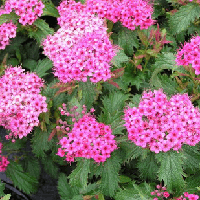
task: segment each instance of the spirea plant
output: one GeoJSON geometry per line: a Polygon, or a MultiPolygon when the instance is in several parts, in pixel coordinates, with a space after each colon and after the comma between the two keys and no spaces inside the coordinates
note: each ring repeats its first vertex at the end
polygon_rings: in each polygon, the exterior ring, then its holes
{"type": "MultiPolygon", "coordinates": [[[[200,99],[200,63],[199,59],[200,49],[200,3],[196,0],[128,0],[79,0],[64,0],[56,2],[49,0],[3,0],[0,9],[0,126],[7,130],[5,138],[1,138],[0,145],[0,172],[4,172],[13,182],[14,186],[27,194],[36,193],[40,184],[41,166],[53,178],[57,180],[57,188],[61,200],[128,200],[163,200],[168,199],[195,200],[199,199],[200,193],[200,99]],[[25,147],[30,144],[31,153],[27,151],[25,147]],[[9,156],[17,152],[21,155],[16,154],[12,160],[9,156]]],[[[0,189],[0,197],[5,196],[3,186],[0,189]]]]}

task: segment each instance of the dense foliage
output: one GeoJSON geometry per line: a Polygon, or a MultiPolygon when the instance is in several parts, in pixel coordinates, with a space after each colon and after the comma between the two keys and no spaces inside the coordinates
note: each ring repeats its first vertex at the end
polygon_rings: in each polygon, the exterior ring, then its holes
{"type": "MultiPolygon", "coordinates": [[[[200,191],[200,113],[199,109],[200,103],[200,75],[200,4],[199,0],[83,0],[79,1],[69,0],[60,1],[55,4],[50,0],[4,0],[0,9],[0,125],[7,130],[6,142],[0,141],[0,171],[4,171],[17,188],[28,194],[37,193],[42,165],[48,174],[58,180],[58,192],[62,200],[82,200],[106,199],[127,200],[189,199],[194,200],[199,199],[200,191]],[[23,156],[16,156],[13,161],[7,157],[14,152],[20,152],[23,156]],[[30,141],[32,157],[24,148],[30,141]]],[[[0,197],[4,196],[5,184],[0,183],[0,197]]]]}

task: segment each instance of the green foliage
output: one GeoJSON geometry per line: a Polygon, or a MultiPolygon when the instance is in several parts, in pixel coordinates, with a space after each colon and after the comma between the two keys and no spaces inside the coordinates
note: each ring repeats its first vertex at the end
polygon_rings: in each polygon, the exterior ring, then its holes
{"type": "Polygon", "coordinates": [[[117,54],[111,61],[111,63],[117,67],[118,68],[120,68],[122,65],[122,63],[130,61],[129,60],[129,59],[127,55],[125,54],[123,50],[119,50],[117,53],[117,54]]]}
{"type": "Polygon", "coordinates": [[[160,165],[158,175],[159,180],[161,181],[163,180],[168,189],[169,192],[172,192],[172,190],[177,191],[182,188],[183,188],[185,183],[183,179],[183,176],[186,176],[183,171],[182,164],[181,154],[174,151],[169,151],[165,153],[161,152],[158,154],[156,154],[156,158],[160,163],[160,165]]]}
{"type": "Polygon", "coordinates": [[[87,187],[88,172],[89,174],[90,170],[90,167],[89,169],[90,164],[90,160],[88,159],[82,159],[82,160],[77,162],[77,166],[72,172],[69,176],[68,179],[69,177],[69,182],[71,186],[76,187],[83,188],[83,189],[87,187]]]}
{"type": "Polygon", "coordinates": [[[194,171],[199,170],[200,164],[200,153],[198,147],[199,146],[195,146],[183,145],[182,150],[183,148],[183,158],[184,156],[183,163],[184,163],[183,166],[186,170],[188,168],[192,170],[192,172],[196,172],[194,171]]]}
{"type": "Polygon", "coordinates": [[[71,187],[69,183],[68,182],[67,176],[65,174],[61,173],[58,179],[58,192],[61,198],[61,200],[69,200],[73,199],[74,196],[78,194],[78,191],[74,188],[76,187],[71,187]]]}
{"type": "Polygon", "coordinates": [[[13,13],[7,14],[2,14],[0,17],[0,25],[4,24],[2,23],[10,22],[12,19],[13,23],[16,23],[19,18],[19,16],[15,13],[11,12],[13,13]]]}
{"type": "Polygon", "coordinates": [[[8,194],[4,196],[1,200],[9,200],[11,196],[12,195],[8,194]]]}
{"type": "Polygon", "coordinates": [[[38,157],[44,157],[46,156],[45,151],[49,151],[47,150],[51,149],[52,145],[54,144],[54,140],[48,141],[49,136],[51,132],[52,131],[50,127],[49,126],[47,131],[43,131],[38,127],[36,127],[34,133],[32,140],[31,138],[32,146],[32,150],[34,154],[38,157]]]}
{"type": "Polygon", "coordinates": [[[23,67],[32,70],[30,71],[34,71],[36,69],[37,65],[37,61],[36,61],[32,59],[26,59],[25,61],[24,59],[23,66],[23,67]]]}
{"type": "Polygon", "coordinates": [[[45,9],[44,7],[42,16],[48,16],[57,17],[55,18],[59,17],[59,15],[58,11],[52,2],[48,2],[46,3],[45,4],[45,9]]]}
{"type": "Polygon", "coordinates": [[[113,134],[121,134],[121,131],[124,129],[123,124],[122,118],[124,105],[125,105],[125,100],[127,100],[129,96],[130,95],[124,95],[124,94],[120,92],[116,92],[114,93],[110,93],[109,96],[105,97],[102,99],[103,105],[102,112],[98,119],[102,122],[105,122],[106,124],[110,124],[113,131],[113,134]]]}
{"type": "Polygon", "coordinates": [[[37,19],[34,23],[34,24],[37,28],[37,30],[35,31],[30,31],[29,33],[29,37],[32,38],[36,39],[37,42],[41,45],[42,40],[46,38],[48,34],[49,35],[52,35],[54,32],[55,31],[51,28],[49,26],[45,21],[41,19],[37,19]]]}
{"type": "Polygon", "coordinates": [[[48,74],[49,73],[45,73],[50,69],[52,69],[53,66],[52,61],[47,58],[46,58],[42,60],[39,60],[37,66],[34,71],[35,71],[40,78],[41,78],[48,74]]]}
{"type": "Polygon", "coordinates": [[[5,187],[5,183],[2,183],[0,178],[0,197],[4,196],[6,194],[4,193],[5,187]]]}
{"type": "Polygon", "coordinates": [[[123,157],[122,157],[124,162],[130,160],[140,157],[142,154],[142,148],[138,146],[136,146],[133,142],[127,141],[123,142],[122,142],[117,146],[119,146],[121,151],[122,151],[123,155],[123,157]]]}
{"type": "Polygon", "coordinates": [[[83,105],[86,105],[88,110],[91,108],[92,108],[92,106],[94,102],[95,101],[98,94],[96,90],[96,88],[94,84],[89,81],[85,82],[80,82],[79,86],[79,90],[81,93],[82,94],[78,93],[80,94],[79,97],[81,101],[79,102],[83,105]]]}
{"type": "Polygon", "coordinates": [[[137,32],[132,31],[125,27],[122,27],[118,34],[118,45],[123,48],[125,53],[129,56],[132,56],[133,54],[133,47],[138,48],[139,46],[139,41],[137,37],[137,32]]]}
{"type": "Polygon", "coordinates": [[[148,200],[152,199],[152,196],[150,194],[154,189],[154,188],[150,186],[150,185],[145,182],[146,183],[143,183],[139,185],[138,185],[134,183],[133,182],[133,187],[131,188],[126,188],[122,190],[122,189],[118,192],[117,192],[115,196],[115,200],[148,200]]]}
{"type": "Polygon", "coordinates": [[[59,169],[57,165],[57,164],[54,163],[50,156],[46,157],[45,157],[41,159],[43,167],[47,174],[49,174],[52,178],[57,179],[59,173],[59,169]]]}
{"type": "Polygon", "coordinates": [[[185,181],[186,181],[186,186],[188,193],[196,193],[197,191],[197,187],[199,187],[200,185],[200,172],[199,170],[196,174],[188,176],[185,181]]]}
{"type": "Polygon", "coordinates": [[[41,171],[40,164],[37,158],[33,157],[35,158],[28,157],[27,159],[22,160],[22,162],[23,168],[25,172],[31,175],[31,176],[36,178],[36,180],[39,180],[40,175],[41,171]]]}
{"type": "Polygon", "coordinates": [[[151,151],[145,159],[140,159],[138,163],[137,164],[138,168],[140,172],[140,176],[145,180],[148,180],[155,181],[157,177],[158,166],[157,162],[155,158],[155,153],[152,152],[151,151]]]}
{"type": "Polygon", "coordinates": [[[15,187],[17,187],[21,190],[22,190],[27,194],[33,193],[37,191],[38,183],[37,179],[29,174],[24,172],[22,166],[17,163],[10,161],[10,162],[7,168],[6,172],[6,176],[10,178],[13,182],[15,187]]]}
{"type": "Polygon", "coordinates": [[[116,151],[112,153],[111,157],[107,159],[103,166],[103,169],[101,177],[100,189],[102,190],[103,194],[108,195],[106,196],[111,196],[111,197],[115,195],[116,190],[118,190],[119,186],[118,187],[119,178],[119,174],[118,174],[121,167],[120,164],[121,160],[119,156],[117,155],[116,151]]]}
{"type": "Polygon", "coordinates": [[[200,6],[199,6],[196,4],[191,3],[184,6],[181,6],[181,7],[175,14],[170,17],[170,21],[169,21],[172,33],[175,34],[182,32],[180,31],[185,31],[189,26],[192,22],[194,22],[196,18],[199,18],[200,12],[200,6]]]}
{"type": "Polygon", "coordinates": [[[22,149],[24,146],[25,148],[26,141],[27,143],[27,138],[23,137],[25,138],[19,139],[21,140],[16,140],[15,143],[11,143],[13,142],[11,141],[4,143],[3,150],[4,151],[17,150],[15,151],[22,149]]]}

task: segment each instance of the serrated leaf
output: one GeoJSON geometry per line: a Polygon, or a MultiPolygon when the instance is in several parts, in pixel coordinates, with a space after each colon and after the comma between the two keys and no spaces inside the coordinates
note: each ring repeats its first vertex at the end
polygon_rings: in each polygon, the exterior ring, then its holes
{"type": "Polygon", "coordinates": [[[125,62],[129,61],[129,59],[127,55],[125,54],[123,50],[119,50],[117,53],[117,54],[111,61],[111,63],[117,67],[117,68],[121,68],[122,67],[121,64],[125,62]]]}
{"type": "Polygon", "coordinates": [[[35,60],[31,59],[27,59],[23,61],[23,67],[32,70],[30,71],[34,71],[37,66],[37,62],[35,60]]]}
{"type": "Polygon", "coordinates": [[[114,93],[110,93],[110,95],[103,98],[102,103],[103,101],[103,106],[101,116],[100,114],[98,118],[101,122],[105,122],[106,124],[110,124],[113,131],[113,134],[120,134],[124,127],[123,125],[124,123],[121,118],[122,118],[125,102],[128,98],[129,96],[124,94],[120,92],[116,92],[114,93]]]}
{"type": "Polygon", "coordinates": [[[67,176],[65,174],[61,173],[58,179],[58,192],[61,198],[61,200],[69,200],[73,198],[73,196],[77,194],[77,192],[73,186],[72,188],[68,182],[67,176]]]}
{"type": "Polygon", "coordinates": [[[101,189],[103,194],[108,196],[112,197],[116,194],[115,193],[119,186],[118,185],[119,180],[118,175],[121,166],[120,165],[120,159],[117,155],[116,152],[113,152],[113,156],[112,154],[111,157],[107,159],[105,163],[104,163],[101,181],[100,185],[100,189],[101,189]]]}
{"type": "Polygon", "coordinates": [[[48,141],[49,136],[52,130],[49,128],[48,127],[48,131],[43,131],[38,127],[36,127],[34,133],[34,134],[31,140],[32,144],[33,153],[38,157],[45,157],[46,155],[44,151],[46,151],[50,149],[54,141],[53,139],[50,141],[48,141]]]}
{"type": "Polygon", "coordinates": [[[119,145],[120,148],[123,152],[123,160],[124,162],[128,160],[129,159],[134,159],[142,155],[142,148],[138,146],[137,146],[132,142],[121,142],[119,145]]]}
{"type": "Polygon", "coordinates": [[[118,34],[118,45],[123,48],[125,53],[130,56],[134,55],[133,54],[133,47],[138,48],[139,46],[139,41],[137,37],[137,32],[129,30],[128,28],[124,27],[122,27],[118,34]]]}
{"type": "Polygon", "coordinates": [[[162,82],[158,77],[157,75],[164,69],[174,69],[175,63],[175,55],[174,57],[173,53],[163,53],[159,55],[155,62],[154,67],[155,69],[150,79],[150,83],[152,86],[156,86],[156,88],[162,88],[163,86],[162,82]]]}
{"type": "Polygon", "coordinates": [[[23,160],[24,162],[24,168],[25,172],[29,173],[30,175],[34,177],[38,180],[40,176],[41,170],[41,168],[39,162],[36,158],[32,159],[34,158],[28,158],[23,160]]]}
{"type": "Polygon", "coordinates": [[[161,181],[163,180],[165,185],[167,185],[168,191],[171,192],[174,190],[176,191],[184,187],[185,181],[184,183],[183,176],[185,176],[182,166],[182,161],[181,154],[180,154],[175,151],[169,151],[165,153],[161,152],[158,154],[156,154],[156,158],[159,162],[160,160],[161,165],[159,169],[158,176],[159,180],[161,181]]]}
{"type": "Polygon", "coordinates": [[[42,60],[39,60],[37,66],[34,71],[35,71],[40,78],[41,78],[48,74],[49,73],[45,73],[50,69],[52,69],[53,66],[52,61],[47,58],[46,58],[42,60]]]}
{"type": "Polygon", "coordinates": [[[22,166],[17,163],[10,161],[10,162],[7,168],[6,172],[6,176],[10,178],[13,182],[15,187],[17,187],[21,190],[27,194],[33,193],[37,191],[38,183],[37,179],[29,174],[24,172],[22,166]]]}
{"type": "Polygon", "coordinates": [[[15,13],[11,12],[13,13],[7,14],[2,14],[0,17],[0,25],[4,24],[2,23],[10,22],[12,20],[15,24],[19,18],[19,16],[15,13]]]}
{"type": "Polygon", "coordinates": [[[152,200],[152,196],[150,195],[150,192],[154,191],[153,190],[153,189],[149,184],[145,183],[138,185],[137,185],[133,183],[133,188],[130,188],[126,189],[125,187],[125,189],[118,192],[117,193],[115,197],[115,200],[152,200]]]}
{"type": "Polygon", "coordinates": [[[44,169],[47,173],[48,174],[52,177],[52,178],[57,179],[59,173],[59,169],[57,165],[52,161],[51,157],[46,157],[42,159],[42,162],[44,169]]]}
{"type": "MultiPolygon", "coordinates": [[[[5,190],[5,183],[3,183],[0,181],[0,197],[4,196],[6,194],[3,191],[5,190]]],[[[1,180],[1,179],[0,179],[1,180]]]]}
{"type": "Polygon", "coordinates": [[[18,150],[24,147],[26,143],[27,139],[28,138],[23,138],[20,140],[16,140],[15,143],[12,143],[11,141],[4,143],[4,147],[3,150],[6,151],[14,150],[18,150]]]}
{"type": "Polygon", "coordinates": [[[198,150],[199,150],[197,146],[195,146],[183,145],[182,150],[183,148],[183,154],[184,158],[183,160],[184,164],[184,168],[189,168],[193,170],[194,171],[198,169],[199,169],[200,163],[200,154],[198,150]]]}
{"type": "Polygon", "coordinates": [[[35,38],[37,42],[41,45],[42,40],[46,38],[48,34],[49,35],[52,35],[54,32],[55,31],[51,28],[49,26],[45,21],[41,19],[37,19],[34,23],[34,24],[38,29],[37,31],[33,31],[29,32],[29,37],[34,38],[35,38]]]}
{"type": "Polygon", "coordinates": [[[148,156],[144,159],[140,159],[140,160],[137,164],[138,168],[140,172],[140,176],[145,180],[148,180],[146,179],[153,181],[157,180],[156,179],[158,168],[158,167],[157,163],[155,159],[155,154],[151,152],[150,151],[150,155],[149,153],[148,156]]]}
{"type": "Polygon", "coordinates": [[[94,84],[89,81],[85,82],[80,82],[79,84],[79,88],[82,92],[81,104],[84,105],[88,106],[87,107],[87,109],[90,109],[96,98],[97,94],[98,93],[94,90],[96,89],[94,84]]]}
{"type": "Polygon", "coordinates": [[[185,181],[186,181],[187,188],[187,192],[190,193],[196,193],[197,191],[197,187],[199,187],[200,185],[200,174],[199,170],[196,174],[188,176],[185,181]]]}
{"type": "Polygon", "coordinates": [[[169,22],[171,26],[170,27],[173,34],[176,34],[186,30],[192,22],[194,22],[196,18],[199,18],[200,14],[200,6],[199,6],[196,4],[191,3],[184,6],[181,6],[179,10],[176,13],[170,17],[170,22],[169,22]]]}
{"type": "Polygon", "coordinates": [[[45,3],[45,7],[44,7],[42,16],[50,16],[58,18],[60,16],[57,9],[56,8],[53,3],[49,2],[51,3],[45,3]]]}
{"type": "Polygon", "coordinates": [[[89,169],[90,164],[90,160],[88,159],[82,159],[82,160],[77,162],[77,166],[72,172],[69,176],[69,181],[70,185],[81,188],[85,189],[87,186],[88,173],[90,172],[90,167],[89,169]]]}

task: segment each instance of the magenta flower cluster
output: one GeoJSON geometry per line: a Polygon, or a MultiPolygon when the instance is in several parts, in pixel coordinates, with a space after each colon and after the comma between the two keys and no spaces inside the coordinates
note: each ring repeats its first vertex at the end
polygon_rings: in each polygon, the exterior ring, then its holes
{"type": "MultiPolygon", "coordinates": [[[[45,101],[47,97],[40,95],[40,88],[43,87],[43,80],[34,73],[24,73],[25,70],[20,67],[9,67],[5,70],[5,74],[0,78],[0,86],[1,90],[0,97],[0,125],[11,131],[9,135],[6,136],[6,140],[7,139],[15,138],[19,137],[20,139],[25,136],[31,132],[34,126],[38,126],[39,122],[38,118],[41,112],[47,112],[47,105],[45,101]]],[[[13,143],[15,140],[13,139],[13,143]]]]}
{"type": "Polygon", "coordinates": [[[43,8],[45,7],[41,0],[22,0],[24,1],[18,0],[6,0],[5,3],[6,4],[2,7],[1,8],[4,13],[2,14],[8,14],[12,12],[13,10],[19,17],[20,15],[19,23],[21,23],[23,25],[32,25],[37,18],[41,16],[43,12],[43,8]]]}
{"type": "MultiPolygon", "coordinates": [[[[112,133],[110,126],[97,122],[94,116],[90,115],[95,110],[91,109],[90,113],[86,113],[83,109],[83,116],[77,120],[75,118],[71,118],[74,123],[72,128],[70,132],[69,126],[66,121],[59,120],[62,125],[57,127],[58,130],[67,131],[67,136],[64,136],[59,142],[62,148],[58,148],[58,153],[56,154],[62,157],[66,156],[65,160],[70,162],[74,162],[74,158],[79,157],[90,159],[94,159],[97,163],[104,162],[109,158],[111,153],[117,148],[116,142],[114,139],[115,136],[112,133]]],[[[64,104],[63,108],[65,109],[60,108],[61,113],[62,115],[73,116],[68,112],[66,112],[66,107],[64,104]]],[[[77,118],[78,113],[74,114],[77,118]]]]}
{"type": "MultiPolygon", "coordinates": [[[[157,190],[156,190],[152,192],[151,191],[151,195],[152,195],[156,196],[155,195],[158,197],[154,197],[153,200],[158,200],[162,198],[163,200],[163,197],[167,199],[169,196],[170,198],[170,194],[166,191],[166,187],[163,187],[160,185],[155,186],[157,187],[157,190]]],[[[198,200],[199,198],[199,196],[194,194],[188,194],[188,192],[184,192],[183,194],[185,194],[180,196],[181,197],[175,197],[172,199],[177,200],[198,200]]]]}
{"type": "Polygon", "coordinates": [[[7,23],[3,23],[1,26],[0,24],[0,49],[5,49],[8,44],[9,46],[10,40],[10,38],[15,38],[16,36],[16,34],[17,26],[11,22],[7,23]]]}
{"type": "Polygon", "coordinates": [[[152,6],[145,0],[86,0],[88,12],[89,11],[93,13],[98,13],[98,17],[106,18],[114,22],[115,23],[119,20],[122,24],[124,26],[131,30],[135,30],[136,27],[140,26],[140,29],[149,29],[147,28],[154,24],[154,20],[152,20],[151,16],[153,12],[152,6]]]}
{"type": "Polygon", "coordinates": [[[166,95],[163,92],[161,88],[160,90],[148,91],[143,93],[142,98],[140,102],[138,107],[129,108],[125,109],[125,125],[128,132],[128,136],[129,140],[133,141],[137,146],[141,146],[143,148],[149,148],[152,152],[158,153],[161,151],[166,152],[172,149],[177,151],[181,148],[184,143],[193,146],[200,142],[200,116],[199,109],[194,107],[187,94],[177,94],[173,96],[168,100],[166,95]]]}
{"type": "Polygon", "coordinates": [[[105,21],[87,11],[86,6],[76,2],[72,0],[69,1],[62,1],[58,9],[60,16],[58,19],[58,24],[62,27],[52,36],[48,36],[43,42],[44,54],[49,57],[49,59],[53,61],[54,67],[54,74],[61,82],[66,83],[74,81],[74,80],[86,82],[89,76],[91,81],[95,83],[101,81],[101,80],[105,81],[111,77],[110,62],[115,55],[116,55],[117,47],[113,46],[109,40],[106,30],[105,21]]]}
{"type": "Polygon", "coordinates": [[[185,43],[182,48],[179,49],[176,56],[176,61],[177,65],[189,66],[190,64],[195,71],[196,76],[200,74],[200,62],[199,58],[200,54],[200,36],[196,36],[192,38],[190,42],[185,42],[185,43]]]}
{"type": "Polygon", "coordinates": [[[0,141],[0,172],[2,172],[6,171],[6,169],[9,163],[10,163],[7,158],[7,157],[1,155],[3,146],[3,145],[0,141]]]}

